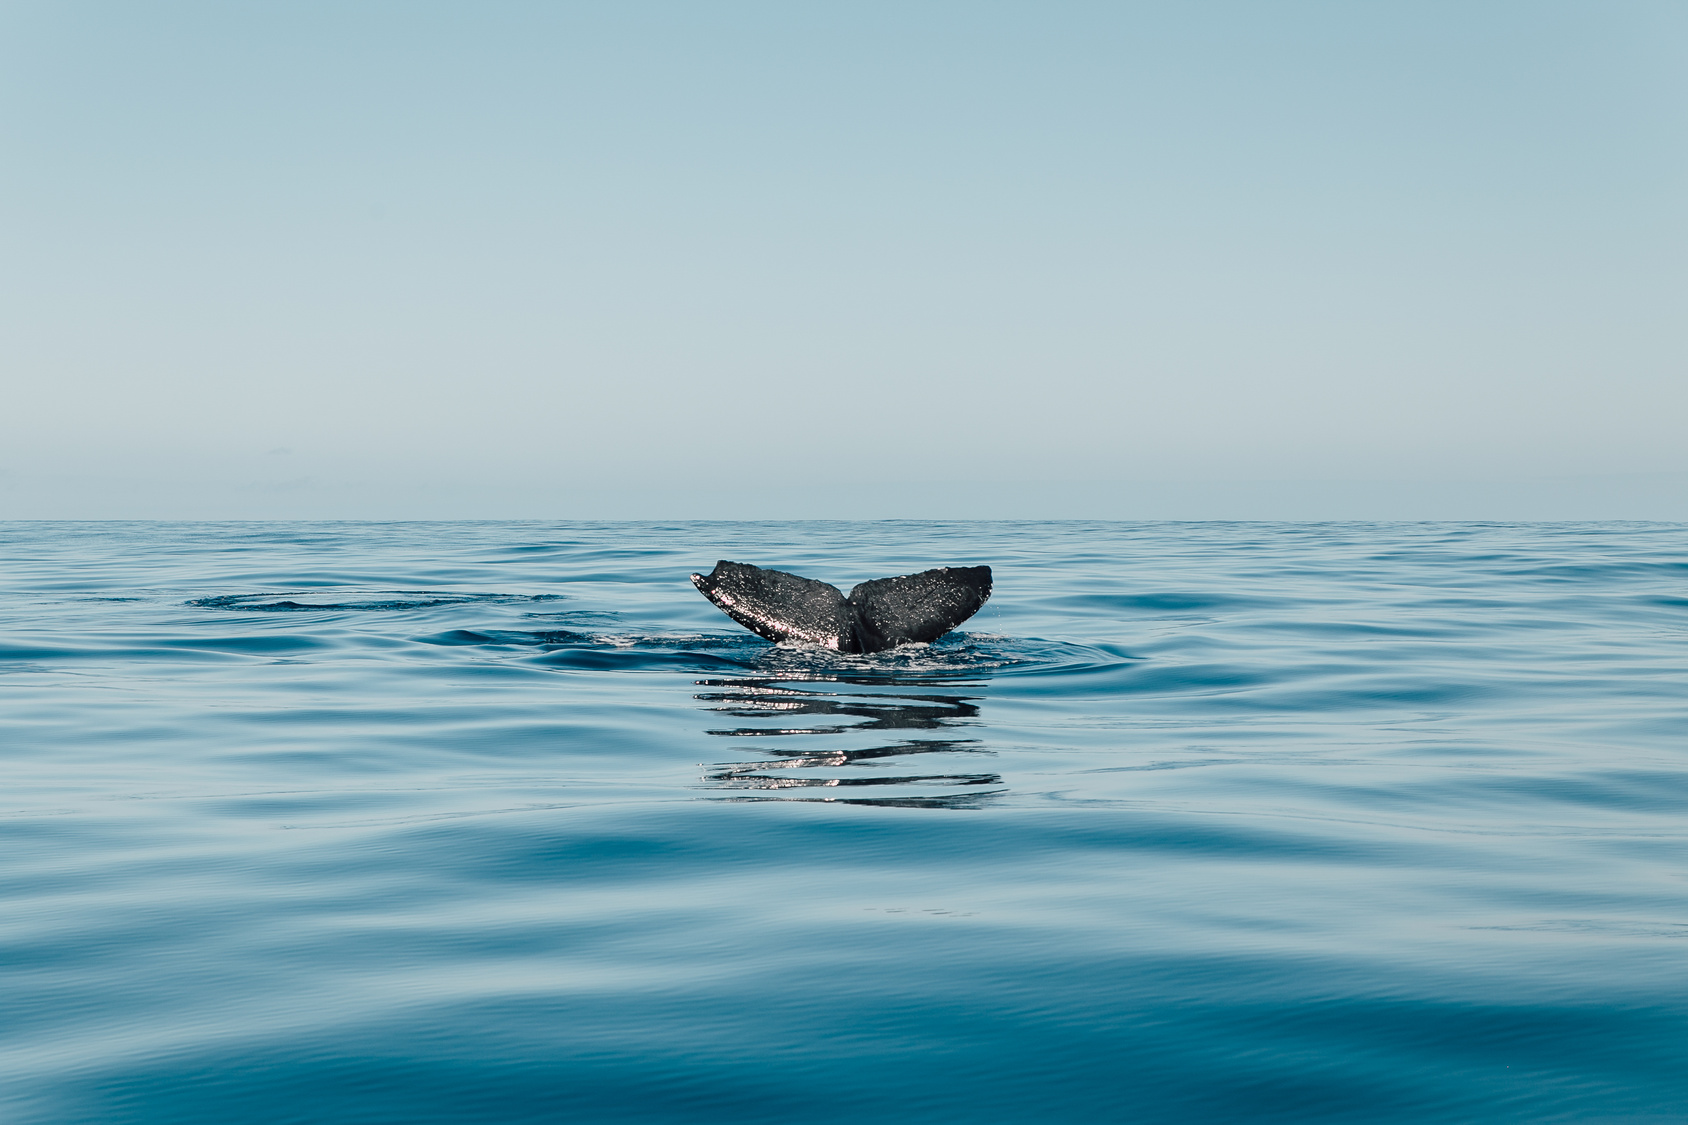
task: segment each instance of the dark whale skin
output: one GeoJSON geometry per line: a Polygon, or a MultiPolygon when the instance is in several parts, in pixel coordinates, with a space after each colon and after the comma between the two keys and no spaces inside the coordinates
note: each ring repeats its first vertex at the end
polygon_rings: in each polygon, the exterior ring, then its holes
{"type": "Polygon", "coordinates": [[[989,597],[993,586],[990,566],[943,567],[912,574],[868,581],[855,586],[848,597],[827,583],[753,565],[721,560],[708,575],[693,573],[690,579],[702,594],[735,621],[768,640],[805,642],[851,654],[872,653],[911,643],[929,643],[973,616],[989,597]]]}

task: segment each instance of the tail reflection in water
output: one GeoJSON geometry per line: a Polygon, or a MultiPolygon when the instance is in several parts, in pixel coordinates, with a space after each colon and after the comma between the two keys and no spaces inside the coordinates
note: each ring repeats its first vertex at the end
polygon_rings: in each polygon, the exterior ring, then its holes
{"type": "Polygon", "coordinates": [[[808,675],[802,679],[760,678],[697,681],[697,686],[712,690],[694,696],[712,711],[759,724],[707,730],[709,735],[739,738],[794,738],[790,747],[756,749],[770,756],[762,761],[716,763],[703,776],[713,788],[740,791],[727,800],[800,800],[901,807],[973,809],[1007,790],[979,788],[1001,785],[1001,775],[988,772],[949,773],[933,770],[947,763],[932,759],[908,760],[915,755],[953,754],[990,755],[977,739],[950,737],[907,737],[857,748],[811,743],[867,735],[866,742],[887,737],[883,732],[948,731],[972,725],[980,711],[970,696],[930,692],[931,685],[808,675]],[[849,788],[861,795],[825,796],[773,791],[849,788]],[[867,787],[886,787],[868,794],[859,791],[867,787]],[[924,688],[918,695],[899,687],[924,688]]]}

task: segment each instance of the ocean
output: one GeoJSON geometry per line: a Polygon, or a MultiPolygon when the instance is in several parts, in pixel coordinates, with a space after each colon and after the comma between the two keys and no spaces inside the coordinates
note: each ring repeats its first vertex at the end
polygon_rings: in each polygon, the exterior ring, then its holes
{"type": "Polygon", "coordinates": [[[24,1123],[839,1122],[1682,1122],[1688,1111],[1688,526],[1672,524],[858,523],[27,523],[0,524],[0,1121],[24,1123]],[[992,565],[996,593],[977,616],[939,642],[863,657],[768,643],[731,623],[687,581],[721,558],[789,570],[840,585],[942,565],[992,565]]]}

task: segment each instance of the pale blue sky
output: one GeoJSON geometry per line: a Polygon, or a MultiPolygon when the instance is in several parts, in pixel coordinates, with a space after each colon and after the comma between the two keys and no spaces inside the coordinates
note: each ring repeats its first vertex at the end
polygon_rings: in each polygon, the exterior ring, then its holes
{"type": "Polygon", "coordinates": [[[0,379],[0,517],[565,517],[1688,518],[1688,6],[1673,2],[1371,3],[88,3],[0,3],[0,379]]]}

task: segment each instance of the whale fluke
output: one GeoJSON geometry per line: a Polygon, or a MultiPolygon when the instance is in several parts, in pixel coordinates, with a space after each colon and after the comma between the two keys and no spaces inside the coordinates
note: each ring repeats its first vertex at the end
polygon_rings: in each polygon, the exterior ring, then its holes
{"type": "Polygon", "coordinates": [[[784,572],[723,560],[707,575],[692,573],[691,580],[701,593],[735,621],[768,640],[806,642],[848,653],[873,653],[903,644],[931,642],[970,618],[991,595],[992,580],[989,566],[943,567],[914,574],[867,581],[854,587],[847,598],[830,584],[784,572]]]}

